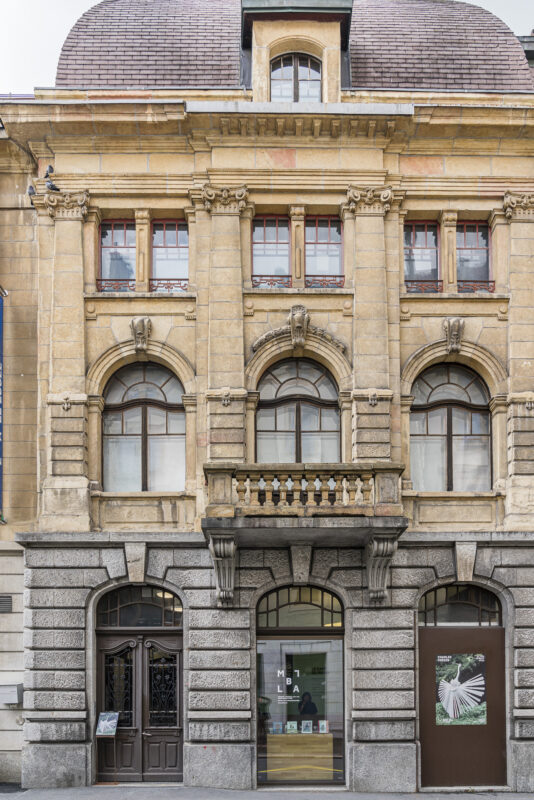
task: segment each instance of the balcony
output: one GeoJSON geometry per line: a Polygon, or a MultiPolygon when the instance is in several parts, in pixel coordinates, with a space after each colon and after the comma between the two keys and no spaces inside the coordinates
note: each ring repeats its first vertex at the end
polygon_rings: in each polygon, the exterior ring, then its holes
{"type": "Polygon", "coordinates": [[[389,565],[396,549],[398,538],[409,522],[403,515],[399,484],[404,465],[387,462],[371,462],[324,464],[235,464],[219,462],[204,465],[207,488],[208,502],[202,528],[214,562],[218,601],[221,606],[233,603],[235,560],[237,548],[290,548],[293,571],[300,558],[309,565],[313,546],[366,547],[367,590],[372,601],[382,601],[386,596],[389,565]]]}

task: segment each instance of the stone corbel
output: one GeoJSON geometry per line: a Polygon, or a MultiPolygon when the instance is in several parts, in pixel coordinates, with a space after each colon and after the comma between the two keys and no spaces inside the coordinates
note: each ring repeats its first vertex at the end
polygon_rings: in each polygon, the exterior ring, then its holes
{"type": "Polygon", "coordinates": [[[190,193],[192,201],[196,200],[202,204],[207,212],[211,214],[241,214],[248,208],[253,208],[253,205],[248,201],[249,193],[247,187],[243,185],[238,187],[232,188],[227,186],[219,187],[215,187],[207,183],[202,186],[199,193],[194,191],[190,193]]]}
{"type": "Polygon", "coordinates": [[[514,194],[510,192],[506,192],[504,196],[503,205],[504,214],[507,220],[511,221],[515,218],[534,218],[534,194],[514,194]]]}
{"type": "Polygon", "coordinates": [[[43,194],[37,194],[32,197],[34,207],[39,210],[44,211],[53,219],[65,219],[85,221],[88,215],[90,198],[87,189],[79,192],[46,192],[43,194]]]}
{"type": "Polygon", "coordinates": [[[218,607],[230,607],[233,603],[234,597],[235,575],[235,565],[237,548],[234,536],[232,534],[226,535],[211,534],[209,541],[209,549],[214,565],[216,589],[216,598],[218,607]]]}
{"type": "Polygon", "coordinates": [[[363,188],[350,185],[347,189],[347,202],[341,206],[341,212],[342,218],[348,214],[371,214],[383,216],[391,209],[392,203],[396,200],[400,200],[402,196],[397,197],[391,186],[373,187],[369,187],[363,188]]]}
{"type": "Polygon", "coordinates": [[[374,536],[368,543],[366,557],[366,568],[369,599],[374,602],[381,602],[386,598],[390,563],[397,549],[397,539],[392,537],[382,536],[374,536]]]}

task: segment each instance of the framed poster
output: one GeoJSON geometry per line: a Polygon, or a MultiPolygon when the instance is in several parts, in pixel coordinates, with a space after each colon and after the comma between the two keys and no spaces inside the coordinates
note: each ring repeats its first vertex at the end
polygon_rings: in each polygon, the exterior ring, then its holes
{"type": "Polygon", "coordinates": [[[298,722],[296,721],[287,721],[286,724],[286,733],[298,733],[298,722]]]}
{"type": "Polygon", "coordinates": [[[313,733],[313,721],[311,720],[303,720],[301,724],[301,732],[304,734],[309,734],[313,733]]]}
{"type": "Polygon", "coordinates": [[[329,731],[329,724],[327,720],[319,720],[318,724],[319,732],[320,733],[328,733],[329,731]]]}
{"type": "Polygon", "coordinates": [[[486,659],[484,654],[463,653],[459,654],[437,655],[435,667],[436,673],[436,725],[440,726],[461,725],[466,726],[487,725],[486,681],[486,659]]]}
{"type": "Polygon", "coordinates": [[[111,712],[102,712],[99,714],[96,731],[96,737],[114,737],[116,734],[119,716],[119,712],[111,712]]]}

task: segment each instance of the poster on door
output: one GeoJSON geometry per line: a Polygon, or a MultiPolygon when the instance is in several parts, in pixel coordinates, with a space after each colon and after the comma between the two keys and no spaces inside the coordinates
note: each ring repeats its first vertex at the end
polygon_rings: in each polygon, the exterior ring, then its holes
{"type": "Polygon", "coordinates": [[[436,725],[443,726],[458,725],[467,726],[487,724],[486,681],[486,659],[484,654],[464,653],[460,654],[436,655],[436,725]]]}

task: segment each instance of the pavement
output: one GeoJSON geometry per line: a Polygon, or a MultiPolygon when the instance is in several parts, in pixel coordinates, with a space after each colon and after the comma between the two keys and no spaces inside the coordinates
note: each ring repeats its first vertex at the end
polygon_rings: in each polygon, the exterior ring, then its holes
{"type": "Polygon", "coordinates": [[[289,789],[291,788],[248,790],[229,790],[185,787],[179,784],[126,785],[119,784],[63,789],[36,789],[24,790],[14,784],[0,784],[0,796],[6,794],[6,800],[89,800],[287,800],[333,800],[340,795],[339,800],[466,800],[466,793],[470,800],[533,800],[533,793],[487,792],[470,791],[461,793],[434,792],[386,794],[382,793],[353,793],[337,787],[328,790],[322,789],[289,789]]]}

